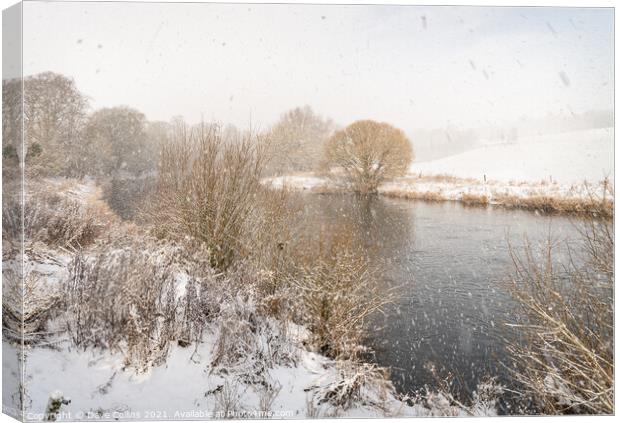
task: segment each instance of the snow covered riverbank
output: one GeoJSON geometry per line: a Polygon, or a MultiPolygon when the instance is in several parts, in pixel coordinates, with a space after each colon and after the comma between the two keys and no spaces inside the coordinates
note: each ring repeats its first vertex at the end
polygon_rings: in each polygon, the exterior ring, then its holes
{"type": "MultiPolygon", "coordinates": [[[[26,420],[43,421],[51,399],[61,404],[57,420],[97,420],[255,418],[360,417],[450,415],[491,415],[496,413],[496,401],[502,390],[494,383],[481,385],[471,404],[459,406],[446,395],[432,390],[414,401],[402,398],[395,391],[384,370],[372,364],[326,358],[309,347],[309,330],[289,320],[266,313],[250,284],[214,272],[196,273],[194,257],[187,256],[179,246],[160,242],[123,225],[98,198],[99,188],[91,181],[58,183],[54,182],[48,187],[85,205],[98,208],[99,215],[108,220],[107,233],[79,252],[38,241],[26,244],[25,287],[28,296],[24,311],[28,320],[24,362],[20,361],[19,338],[3,337],[3,370],[8,380],[18,381],[24,375],[23,384],[4,384],[3,401],[6,413],[17,415],[23,407],[26,420]],[[198,304],[203,314],[192,318],[198,304]],[[155,304],[146,304],[143,298],[152,298],[155,304]],[[130,333],[119,333],[115,327],[122,327],[130,333]],[[243,285],[241,292],[233,287],[243,285]]],[[[21,286],[12,265],[16,257],[3,256],[4,309],[19,314],[21,286]]],[[[18,335],[19,322],[5,319],[5,328],[14,326],[18,335]]]]}
{"type": "MultiPolygon", "coordinates": [[[[307,329],[289,322],[283,322],[259,315],[253,302],[238,300],[230,304],[223,304],[220,316],[206,326],[200,342],[192,345],[180,343],[172,345],[161,364],[155,364],[145,369],[138,369],[129,364],[122,351],[75,346],[65,331],[65,313],[59,314],[46,325],[51,330],[44,342],[33,342],[24,349],[25,384],[24,388],[25,420],[40,421],[46,418],[45,411],[50,397],[66,400],[67,404],[62,405],[58,420],[174,419],[179,420],[222,418],[266,418],[425,416],[432,415],[492,415],[496,413],[495,401],[502,389],[495,385],[481,386],[481,392],[471,407],[457,407],[443,394],[431,393],[423,400],[408,403],[399,398],[381,370],[373,365],[328,359],[306,348],[307,329]],[[252,331],[245,331],[249,323],[258,326],[252,331]]],[[[47,298],[61,295],[61,285],[67,274],[67,254],[48,250],[43,261],[28,259],[27,277],[45,277],[48,286],[30,293],[30,304],[40,304],[47,298]],[[55,255],[57,259],[52,266],[48,258],[55,255]]],[[[3,372],[14,377],[19,375],[18,347],[5,340],[3,344],[3,372]]],[[[20,409],[20,393],[5,385],[3,400],[7,411],[20,409]]],[[[182,296],[178,301],[179,306],[186,300],[182,296]]]]}
{"type": "MultiPolygon", "coordinates": [[[[385,183],[378,188],[379,193],[391,197],[440,201],[462,201],[468,204],[491,204],[559,212],[582,212],[590,209],[605,197],[605,207],[611,206],[610,194],[613,186],[613,127],[578,132],[525,138],[514,144],[492,144],[442,159],[412,164],[407,175],[385,183]]],[[[266,178],[265,183],[277,188],[286,187],[293,190],[303,190],[320,193],[338,191],[328,179],[309,173],[266,178]]]]}

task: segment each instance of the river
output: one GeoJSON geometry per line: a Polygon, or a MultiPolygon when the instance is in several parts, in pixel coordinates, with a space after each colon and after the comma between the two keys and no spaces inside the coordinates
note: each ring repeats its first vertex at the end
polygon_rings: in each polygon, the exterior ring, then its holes
{"type": "Polygon", "coordinates": [[[366,344],[372,348],[376,362],[391,369],[391,377],[397,389],[403,393],[412,393],[426,385],[437,385],[437,379],[453,375],[453,386],[458,395],[467,398],[485,376],[495,376],[507,386],[511,386],[511,377],[505,366],[510,364],[505,348],[506,343],[515,339],[515,333],[505,324],[516,321],[518,311],[506,288],[513,270],[508,241],[516,251],[522,250],[526,237],[535,251],[544,247],[550,238],[556,246],[559,259],[566,258],[567,245],[577,243],[578,233],[574,221],[566,217],[541,215],[533,212],[492,207],[467,207],[457,202],[431,202],[391,199],[379,196],[362,198],[351,195],[327,195],[303,194],[303,212],[308,226],[314,231],[344,228],[353,233],[373,260],[382,266],[381,282],[386,288],[397,287],[397,301],[370,322],[366,344]]]}

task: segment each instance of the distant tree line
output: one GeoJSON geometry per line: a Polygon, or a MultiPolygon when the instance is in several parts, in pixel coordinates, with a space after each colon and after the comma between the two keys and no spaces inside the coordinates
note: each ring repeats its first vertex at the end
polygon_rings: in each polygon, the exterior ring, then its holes
{"type": "Polygon", "coordinates": [[[155,168],[159,143],[167,137],[168,125],[160,122],[148,122],[142,112],[126,106],[103,108],[90,113],[89,99],[78,90],[72,79],[51,71],[27,77],[23,81],[23,110],[21,100],[21,79],[3,80],[3,157],[6,165],[17,164],[23,154],[28,170],[44,176],[52,175],[75,176],[114,174],[122,171],[138,174],[155,168]],[[24,136],[23,151],[21,134],[22,116],[24,136]]]}
{"type": "MultiPolygon", "coordinates": [[[[79,91],[73,79],[53,72],[45,72],[23,78],[23,110],[22,105],[22,79],[3,80],[3,157],[6,166],[17,165],[23,153],[28,170],[43,175],[57,175],[79,177],[87,175],[114,175],[121,173],[136,175],[156,169],[160,148],[173,137],[173,133],[186,125],[182,117],[175,117],[170,122],[148,121],[142,112],[127,106],[118,106],[91,111],[89,99],[79,91]],[[24,146],[22,151],[22,115],[23,119],[24,146]]],[[[316,115],[309,106],[293,109],[283,114],[278,122],[261,134],[270,158],[265,170],[266,174],[314,170],[321,159],[323,145],[335,127],[333,122],[316,115]]],[[[244,133],[231,124],[221,128],[224,138],[231,140],[242,137],[244,133]]]]}
{"type": "MultiPolygon", "coordinates": [[[[23,78],[23,107],[22,104],[22,79],[3,80],[3,157],[6,168],[15,167],[23,160],[30,175],[80,177],[87,176],[109,176],[113,177],[136,176],[156,170],[160,160],[162,147],[181,136],[178,132],[205,128],[205,124],[187,125],[182,117],[175,117],[170,122],[148,121],[143,113],[127,105],[91,110],[88,97],[79,91],[73,79],[53,72],[45,72],[23,78]],[[22,146],[22,116],[24,141],[22,146]]],[[[275,124],[259,134],[248,134],[232,125],[212,124],[225,142],[240,142],[253,135],[265,153],[264,176],[329,169],[334,168],[336,175],[343,175],[348,187],[355,191],[374,192],[381,181],[403,174],[413,157],[409,141],[401,131],[386,124],[370,121],[359,121],[340,131],[333,121],[317,114],[308,105],[286,111],[275,124]]]]}

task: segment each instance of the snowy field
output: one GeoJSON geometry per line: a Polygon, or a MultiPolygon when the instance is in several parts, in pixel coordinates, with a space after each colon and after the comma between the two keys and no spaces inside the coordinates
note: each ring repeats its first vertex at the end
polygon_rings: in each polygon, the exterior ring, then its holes
{"type": "MultiPolygon", "coordinates": [[[[379,187],[379,193],[394,197],[460,201],[470,197],[481,197],[490,203],[505,203],[508,197],[512,201],[534,197],[553,197],[561,200],[586,199],[592,194],[601,196],[610,187],[604,182],[606,177],[613,187],[614,169],[614,128],[606,128],[521,138],[516,143],[501,143],[487,142],[484,146],[459,154],[427,162],[413,162],[407,175],[385,183],[379,187]]],[[[309,173],[268,178],[265,182],[276,188],[285,187],[296,190],[308,190],[316,192],[327,192],[334,189],[328,180],[309,173]]]]}
{"type": "Polygon", "coordinates": [[[586,180],[592,183],[598,182],[607,177],[612,181],[614,176],[614,128],[606,128],[520,138],[514,143],[491,143],[463,153],[432,161],[413,163],[410,168],[411,173],[425,176],[445,174],[461,178],[470,178],[482,180],[486,174],[487,180],[510,182],[535,182],[552,180],[561,184],[575,184],[586,180]]]}

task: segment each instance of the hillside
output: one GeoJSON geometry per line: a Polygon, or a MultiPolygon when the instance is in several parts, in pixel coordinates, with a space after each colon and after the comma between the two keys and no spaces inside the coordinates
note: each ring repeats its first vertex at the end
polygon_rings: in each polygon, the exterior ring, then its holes
{"type": "Polygon", "coordinates": [[[486,176],[487,180],[503,181],[534,182],[551,179],[561,184],[573,184],[585,181],[597,182],[607,177],[613,180],[614,162],[614,128],[606,128],[570,132],[558,134],[531,136],[522,138],[514,143],[491,143],[469,151],[436,160],[413,163],[410,169],[411,174],[425,176],[446,174],[451,176],[481,180],[486,176]]]}

